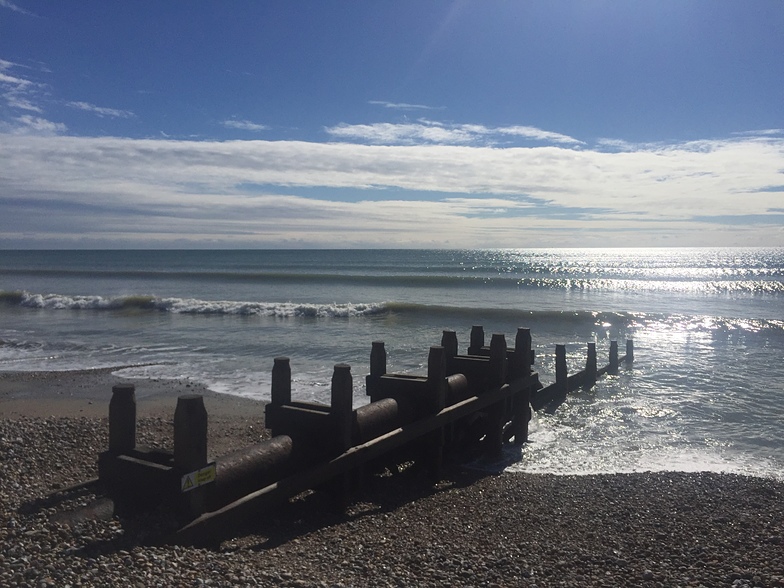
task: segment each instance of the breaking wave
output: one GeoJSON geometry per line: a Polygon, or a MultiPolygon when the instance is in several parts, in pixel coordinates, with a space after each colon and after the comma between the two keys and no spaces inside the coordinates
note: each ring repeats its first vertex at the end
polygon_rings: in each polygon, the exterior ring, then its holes
{"type": "Polygon", "coordinates": [[[143,295],[108,297],[93,295],[74,296],[58,294],[38,294],[26,292],[0,292],[0,302],[10,305],[36,309],[59,310],[78,310],[142,312],[165,312],[177,314],[228,315],[278,317],[345,317],[375,315],[386,312],[386,304],[339,303],[325,304],[282,302],[217,301],[186,298],[165,298],[143,295]]]}

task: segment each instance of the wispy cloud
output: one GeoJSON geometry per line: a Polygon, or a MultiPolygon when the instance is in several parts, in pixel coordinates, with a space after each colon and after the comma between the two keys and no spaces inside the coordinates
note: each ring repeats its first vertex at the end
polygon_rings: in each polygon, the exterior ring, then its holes
{"type": "MultiPolygon", "coordinates": [[[[784,184],[784,139],[773,137],[680,143],[618,152],[548,146],[498,148],[485,146],[425,144],[407,145],[370,145],[340,142],[327,144],[298,141],[180,141],[60,136],[48,137],[5,135],[0,142],[0,159],[6,165],[0,181],[0,203],[5,213],[0,224],[0,241],[8,243],[27,234],[66,239],[123,239],[137,244],[203,238],[226,244],[327,246],[339,235],[347,235],[346,245],[473,246],[548,246],[557,232],[560,245],[598,245],[609,235],[634,235],[634,244],[704,244],[708,236],[718,243],[784,245],[781,214],[781,194],[767,188],[784,184]],[[743,216],[753,224],[725,223],[721,219],[743,216]]],[[[47,130],[47,121],[28,117],[27,124],[47,130]]]]}
{"type": "Polygon", "coordinates": [[[21,14],[29,15],[30,16],[34,16],[32,13],[18,6],[9,0],[0,0],[0,8],[5,8],[21,14]]]}
{"type": "Polygon", "coordinates": [[[65,103],[68,107],[88,112],[96,115],[100,117],[119,118],[131,118],[135,116],[133,112],[125,110],[96,106],[96,105],[81,101],[73,101],[65,103]]]}
{"type": "Polygon", "coordinates": [[[8,108],[19,110],[23,110],[31,112],[42,113],[42,109],[37,103],[38,94],[42,88],[42,85],[12,72],[19,69],[26,69],[18,64],[5,60],[0,59],[0,95],[8,108]]]}
{"type": "Polygon", "coordinates": [[[30,115],[23,115],[13,119],[13,124],[5,123],[0,123],[0,130],[11,135],[43,135],[48,136],[66,132],[68,127],[62,123],[50,121],[44,118],[30,115]]]}
{"type": "Polygon", "coordinates": [[[741,136],[773,136],[784,135],[784,129],[775,128],[771,129],[766,129],[746,131],[736,132],[732,135],[741,136]]]}
{"type": "Polygon", "coordinates": [[[412,123],[340,124],[326,129],[327,133],[339,140],[357,140],[373,144],[394,145],[434,144],[445,145],[494,145],[508,141],[510,137],[560,144],[579,145],[583,142],[563,134],[548,131],[528,126],[491,127],[475,124],[450,124],[424,119],[412,123]]]}
{"type": "Polygon", "coordinates": [[[269,128],[265,125],[253,122],[248,120],[229,119],[224,121],[220,124],[228,128],[256,132],[266,130],[269,128]]]}
{"type": "Polygon", "coordinates": [[[420,104],[402,103],[398,103],[392,102],[371,100],[367,103],[380,106],[388,109],[403,110],[443,110],[444,107],[434,107],[420,104]]]}

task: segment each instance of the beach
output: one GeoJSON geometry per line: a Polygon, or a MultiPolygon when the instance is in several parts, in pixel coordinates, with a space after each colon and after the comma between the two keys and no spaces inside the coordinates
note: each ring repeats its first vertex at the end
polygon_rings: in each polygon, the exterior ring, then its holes
{"type": "Polygon", "coordinates": [[[436,485],[415,474],[378,478],[361,489],[343,513],[320,493],[311,493],[260,515],[247,531],[211,550],[158,544],[154,531],[166,520],[166,512],[124,519],[107,513],[66,525],[60,513],[97,500],[93,487],[64,491],[97,476],[96,458],[108,443],[108,405],[112,384],[131,381],[137,387],[138,443],[170,448],[174,407],[178,394],[203,394],[209,417],[209,452],[212,457],[263,437],[263,404],[254,400],[215,393],[186,380],[123,380],[101,369],[70,372],[0,372],[0,584],[26,586],[161,586],[238,585],[289,586],[784,586],[784,484],[775,480],[731,474],[666,472],[577,476],[521,473],[493,473],[452,465],[436,485]]]}

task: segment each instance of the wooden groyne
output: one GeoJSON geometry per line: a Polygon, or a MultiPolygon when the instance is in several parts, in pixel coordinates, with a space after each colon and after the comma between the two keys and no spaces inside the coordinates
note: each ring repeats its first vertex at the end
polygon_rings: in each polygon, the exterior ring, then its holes
{"type": "Polygon", "coordinates": [[[567,368],[566,345],[556,345],[555,356],[555,382],[534,392],[531,397],[531,405],[534,410],[544,410],[548,412],[553,412],[566,400],[568,393],[579,389],[590,388],[594,385],[599,377],[609,374],[613,375],[617,374],[621,363],[631,364],[634,359],[634,349],[633,340],[629,339],[626,343],[626,354],[619,358],[617,341],[611,341],[609,351],[609,363],[601,367],[597,366],[596,343],[588,342],[587,348],[585,369],[568,376],[567,368]]]}
{"type": "MultiPolygon", "coordinates": [[[[173,509],[182,525],[168,540],[181,544],[213,543],[230,536],[276,502],[288,500],[306,490],[327,488],[345,505],[358,478],[413,463],[437,481],[445,459],[459,460],[480,455],[493,459],[500,457],[505,441],[520,445],[527,441],[531,407],[547,406],[575,387],[588,385],[601,375],[618,369],[617,347],[607,366],[596,369],[595,349],[585,371],[566,377],[564,351],[557,351],[556,383],[543,389],[532,367],[534,360],[529,329],[517,328],[513,347],[508,347],[504,334],[494,333],[486,346],[483,327],[474,326],[466,354],[459,354],[456,332],[444,330],[440,345],[429,348],[426,376],[388,373],[384,342],[373,342],[370,357],[370,372],[364,381],[370,404],[353,409],[354,385],[350,365],[338,364],[333,369],[330,404],[298,401],[292,398],[290,358],[275,357],[272,373],[271,398],[265,409],[265,424],[273,437],[207,462],[207,415],[201,395],[179,396],[174,416],[174,452],[149,449],[136,445],[136,405],[133,385],[115,385],[109,408],[109,448],[98,457],[99,480],[118,504],[127,508],[151,508],[165,503],[173,509]]],[[[633,358],[630,342],[624,360],[633,358]]]]}

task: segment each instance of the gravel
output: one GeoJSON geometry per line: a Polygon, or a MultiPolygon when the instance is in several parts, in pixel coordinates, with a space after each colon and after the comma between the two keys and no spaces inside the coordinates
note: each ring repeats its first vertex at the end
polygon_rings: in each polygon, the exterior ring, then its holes
{"type": "MultiPolygon", "coordinates": [[[[59,512],[85,507],[99,498],[93,486],[62,492],[70,486],[97,477],[96,456],[105,449],[108,436],[106,418],[24,418],[0,420],[0,586],[234,586],[652,586],[784,586],[784,484],[773,480],[712,473],[647,473],[581,476],[481,473],[452,466],[446,469],[443,480],[434,486],[412,469],[401,474],[374,478],[362,488],[346,511],[337,511],[324,493],[309,493],[260,516],[250,530],[212,550],[155,544],[156,532],[172,519],[165,511],[129,518],[96,515],[70,526],[56,521],[59,512]]],[[[259,431],[240,419],[210,419],[211,436],[220,452],[259,438],[259,431]]],[[[168,447],[172,424],[163,418],[141,418],[138,425],[139,444],[168,447]]]]}

